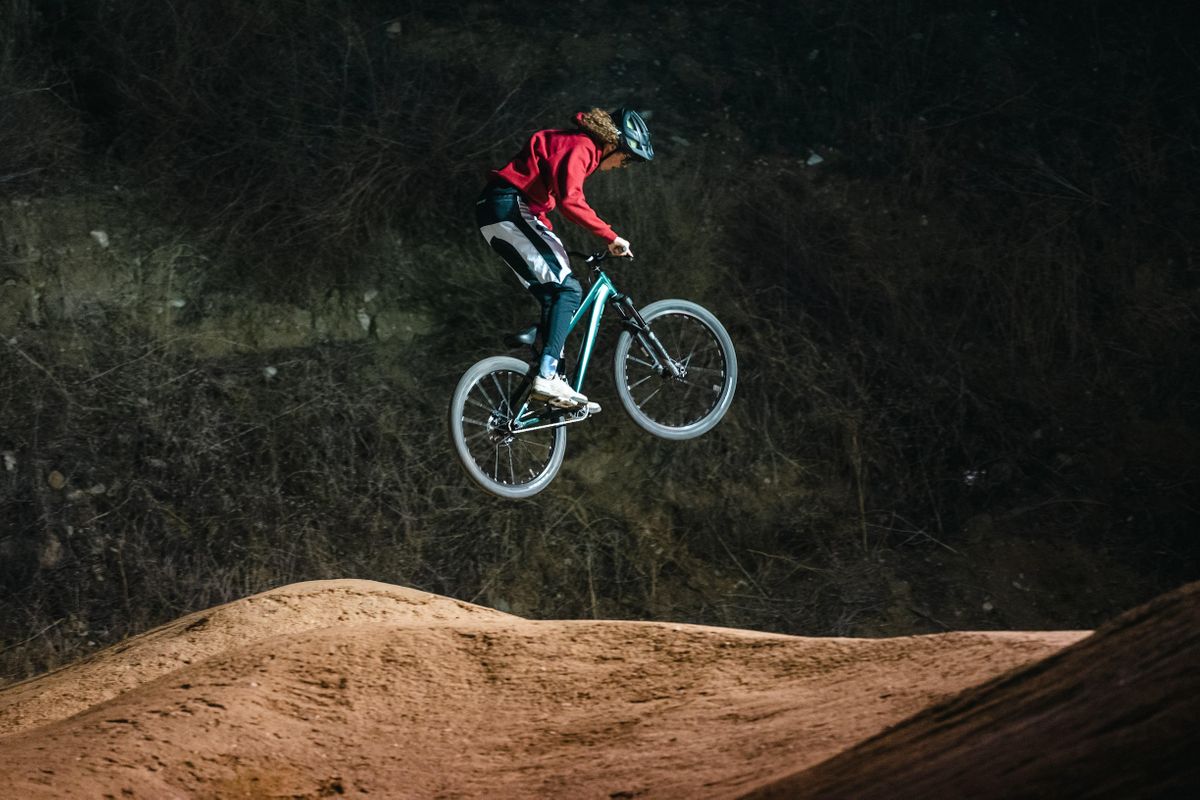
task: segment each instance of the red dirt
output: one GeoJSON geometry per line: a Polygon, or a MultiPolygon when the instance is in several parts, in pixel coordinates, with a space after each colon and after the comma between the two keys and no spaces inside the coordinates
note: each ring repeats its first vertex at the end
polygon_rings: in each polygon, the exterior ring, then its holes
{"type": "Polygon", "coordinates": [[[673,798],[734,797],[774,777],[810,767],[967,688],[1045,658],[1087,636],[1087,632],[961,633],[876,640],[814,639],[690,625],[601,621],[534,621],[402,587],[359,581],[325,581],[289,586],[193,615],[96,654],[73,666],[0,690],[0,782],[13,797],[211,798],[368,796],[383,797],[486,797],[673,798]]]}
{"type": "Polygon", "coordinates": [[[817,766],[769,782],[744,796],[749,800],[850,797],[860,800],[889,800],[896,797],[968,797],[981,800],[1022,797],[1200,798],[1200,583],[1194,583],[1125,614],[1099,629],[1094,636],[1045,660],[945,701],[817,766]]]}

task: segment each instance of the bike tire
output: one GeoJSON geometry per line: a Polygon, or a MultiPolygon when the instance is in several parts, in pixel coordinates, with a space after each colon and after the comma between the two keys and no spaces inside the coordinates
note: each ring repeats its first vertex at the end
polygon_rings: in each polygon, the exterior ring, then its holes
{"type": "Polygon", "coordinates": [[[451,399],[448,418],[450,436],[457,456],[467,475],[484,490],[503,499],[521,499],[533,496],[545,489],[559,472],[565,454],[566,434],[563,426],[520,434],[504,434],[501,427],[513,412],[506,394],[515,390],[530,368],[528,363],[510,356],[495,356],[475,363],[461,378],[451,399]]]}
{"type": "Polygon", "coordinates": [[[671,357],[704,378],[704,382],[672,380],[657,372],[651,362],[655,361],[640,333],[627,329],[619,336],[614,357],[615,384],[620,402],[635,424],[654,435],[668,440],[683,440],[700,436],[713,428],[728,412],[737,384],[737,361],[733,341],[715,315],[696,303],[676,298],[653,302],[641,310],[640,315],[671,357]],[[692,361],[703,354],[704,364],[692,361]],[[650,398],[657,398],[657,402],[651,405],[650,398]]]}

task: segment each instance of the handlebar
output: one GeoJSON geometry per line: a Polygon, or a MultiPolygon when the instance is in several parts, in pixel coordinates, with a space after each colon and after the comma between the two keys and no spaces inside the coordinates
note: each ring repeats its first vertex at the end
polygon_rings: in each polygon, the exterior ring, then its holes
{"type": "Polygon", "coordinates": [[[597,269],[600,263],[609,258],[628,258],[632,259],[633,255],[614,256],[606,249],[592,253],[590,255],[574,251],[568,251],[568,255],[583,259],[585,264],[589,264],[596,265],[597,269]]]}

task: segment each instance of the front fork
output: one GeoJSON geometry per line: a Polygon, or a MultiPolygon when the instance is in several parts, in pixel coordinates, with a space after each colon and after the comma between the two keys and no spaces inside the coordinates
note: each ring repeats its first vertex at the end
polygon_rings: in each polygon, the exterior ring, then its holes
{"type": "Polygon", "coordinates": [[[622,318],[622,326],[636,338],[649,358],[653,360],[656,368],[664,378],[682,379],[684,375],[683,368],[672,359],[665,348],[634,306],[628,296],[619,294],[614,296],[612,301],[622,318]]]}

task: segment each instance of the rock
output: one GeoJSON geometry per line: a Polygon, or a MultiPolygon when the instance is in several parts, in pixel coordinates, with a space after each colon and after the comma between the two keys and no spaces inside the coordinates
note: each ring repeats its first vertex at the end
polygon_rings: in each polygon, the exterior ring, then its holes
{"type": "Polygon", "coordinates": [[[52,534],[48,534],[38,555],[39,566],[45,569],[53,568],[58,565],[62,558],[63,549],[61,543],[57,537],[52,534]]]}

